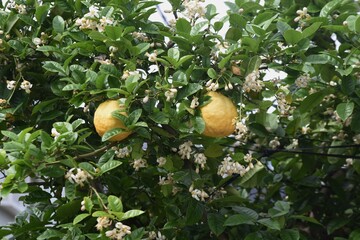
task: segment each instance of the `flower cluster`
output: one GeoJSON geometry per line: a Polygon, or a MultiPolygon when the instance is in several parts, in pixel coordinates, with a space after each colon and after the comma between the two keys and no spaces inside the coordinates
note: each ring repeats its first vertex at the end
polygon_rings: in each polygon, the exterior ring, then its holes
{"type": "MultiPolygon", "coordinates": [[[[24,90],[25,90],[26,93],[30,93],[31,92],[30,89],[31,89],[33,85],[28,81],[27,80],[23,80],[20,85],[20,88],[24,90]]],[[[13,90],[16,86],[17,82],[14,80],[10,80],[12,81],[7,80],[7,89],[9,90],[13,90]]]]}
{"type": "Polygon", "coordinates": [[[89,8],[89,12],[84,15],[84,17],[76,19],[75,25],[79,26],[80,29],[87,29],[96,30],[96,29],[100,32],[104,31],[106,26],[114,24],[114,20],[105,16],[100,17],[98,7],[94,6],[90,6],[89,8]]]}
{"type": "Polygon", "coordinates": [[[298,146],[298,139],[292,139],[292,141],[287,147],[286,145],[286,149],[296,149],[298,146]]]}
{"type": "Polygon", "coordinates": [[[177,89],[175,88],[171,88],[165,92],[166,101],[170,102],[173,98],[175,98],[177,91],[177,89]]]}
{"type": "Polygon", "coordinates": [[[193,143],[190,141],[188,141],[184,143],[179,146],[179,149],[178,154],[180,155],[181,159],[190,159],[190,155],[192,151],[191,145],[192,147],[193,143]]]}
{"type": "Polygon", "coordinates": [[[52,128],[51,131],[51,136],[55,138],[53,139],[57,139],[60,135],[60,133],[54,128],[52,128]]]}
{"type": "Polygon", "coordinates": [[[299,15],[294,19],[295,22],[299,22],[300,20],[305,19],[307,20],[311,18],[311,17],[308,13],[307,14],[308,10],[305,6],[301,11],[300,9],[295,12],[299,15]]]}
{"type": "Polygon", "coordinates": [[[205,154],[201,153],[196,153],[194,156],[194,162],[197,164],[196,169],[196,173],[199,173],[199,167],[201,167],[201,169],[205,169],[205,165],[207,161],[207,156],[206,158],[205,154]]]}
{"type": "Polygon", "coordinates": [[[147,161],[144,159],[141,158],[133,160],[133,162],[131,164],[135,170],[135,171],[139,171],[141,167],[142,168],[146,168],[147,166],[147,161]]]}
{"type": "Polygon", "coordinates": [[[141,41],[148,41],[149,39],[146,35],[145,33],[137,32],[133,32],[132,35],[132,37],[141,41]]]}
{"type": "Polygon", "coordinates": [[[166,161],[167,161],[165,157],[159,157],[158,159],[157,157],[157,162],[159,167],[163,167],[166,163],[166,161]]]}
{"type": "Polygon", "coordinates": [[[189,189],[189,193],[190,192],[192,197],[198,201],[205,201],[208,197],[209,199],[209,195],[203,190],[198,189],[194,189],[194,187],[192,184],[189,189]]]}
{"type": "Polygon", "coordinates": [[[243,140],[245,138],[248,131],[248,129],[246,125],[246,124],[239,120],[235,122],[235,134],[236,132],[235,139],[238,140],[243,140]]]}
{"type": "Polygon", "coordinates": [[[157,55],[158,55],[156,50],[155,49],[153,53],[147,53],[149,52],[145,53],[145,57],[146,56],[148,57],[148,61],[151,62],[156,62],[157,60],[157,55]]]}
{"type": "Polygon", "coordinates": [[[303,75],[299,77],[295,80],[295,85],[299,88],[305,88],[307,87],[310,80],[310,77],[307,75],[303,75]]]}
{"type": "Polygon", "coordinates": [[[239,174],[242,176],[247,172],[246,168],[244,166],[237,162],[233,161],[233,160],[230,156],[226,156],[221,163],[218,168],[218,170],[217,174],[221,176],[223,177],[221,178],[225,178],[234,174],[239,174]]]}
{"type": "Polygon", "coordinates": [[[205,9],[201,4],[200,2],[204,2],[204,0],[185,0],[183,3],[184,9],[185,7],[185,11],[184,13],[187,18],[192,19],[200,18],[204,16],[205,14],[205,9]]]}
{"type": "Polygon", "coordinates": [[[205,85],[206,86],[206,90],[209,91],[215,91],[213,92],[217,91],[218,87],[219,89],[219,84],[216,80],[216,82],[213,82],[212,78],[211,80],[207,81],[205,85]]]}
{"type": "Polygon", "coordinates": [[[173,184],[174,182],[173,175],[175,174],[171,173],[169,173],[168,172],[167,177],[163,177],[159,176],[159,185],[164,185],[173,184]]]}
{"type": "Polygon", "coordinates": [[[162,233],[158,231],[157,233],[154,231],[150,231],[152,232],[149,232],[148,240],[155,240],[153,239],[160,240],[166,240],[166,236],[161,234],[162,233]]]}
{"type": "Polygon", "coordinates": [[[245,81],[243,84],[243,88],[245,92],[251,92],[249,91],[259,92],[261,91],[264,85],[262,81],[258,79],[260,78],[260,74],[258,70],[252,72],[245,77],[245,81]]]}
{"type": "Polygon", "coordinates": [[[127,146],[126,147],[115,149],[115,153],[118,158],[122,158],[129,157],[132,150],[131,147],[127,146]]]}
{"type": "Polygon", "coordinates": [[[112,222],[108,217],[104,216],[102,217],[98,217],[97,220],[96,228],[98,231],[102,231],[104,228],[108,228],[111,224],[112,222]]]}
{"type": "Polygon", "coordinates": [[[290,106],[287,101],[286,96],[283,92],[279,92],[276,96],[277,104],[277,108],[279,111],[281,115],[287,115],[290,109],[290,106]]]}
{"type": "Polygon", "coordinates": [[[66,173],[65,178],[67,179],[72,183],[73,183],[77,184],[81,186],[84,186],[84,183],[88,181],[89,179],[93,179],[93,178],[88,172],[83,170],[79,168],[72,168],[66,173]]]}
{"type": "Polygon", "coordinates": [[[117,222],[114,229],[107,231],[106,230],[105,236],[111,239],[121,240],[124,239],[125,236],[131,234],[131,227],[123,224],[121,222],[117,222]]]}

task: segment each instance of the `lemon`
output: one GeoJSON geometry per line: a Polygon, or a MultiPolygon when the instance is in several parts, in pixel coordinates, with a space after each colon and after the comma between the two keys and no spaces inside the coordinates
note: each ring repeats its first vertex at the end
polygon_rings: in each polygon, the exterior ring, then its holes
{"type": "MultiPolygon", "coordinates": [[[[127,113],[124,111],[125,107],[125,106],[120,104],[118,100],[107,100],[99,105],[95,112],[94,117],[94,125],[97,133],[102,137],[105,133],[106,132],[114,128],[119,128],[126,129],[124,123],[120,120],[112,116],[112,112],[119,110],[121,110],[119,113],[127,117],[127,113]]],[[[120,141],[128,137],[131,133],[131,131],[126,131],[118,134],[109,139],[109,141],[120,141]]]]}
{"type": "Polygon", "coordinates": [[[235,128],[234,120],[236,119],[238,115],[236,106],[234,104],[231,99],[217,92],[210,92],[205,95],[211,96],[210,103],[200,108],[202,116],[205,123],[205,129],[202,134],[206,136],[213,137],[224,137],[229,135],[234,132],[235,128]]]}

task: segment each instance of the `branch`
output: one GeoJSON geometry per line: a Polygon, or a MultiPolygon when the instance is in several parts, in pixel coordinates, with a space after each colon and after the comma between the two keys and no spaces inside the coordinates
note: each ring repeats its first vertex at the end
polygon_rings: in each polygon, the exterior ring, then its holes
{"type": "Polygon", "coordinates": [[[86,158],[94,156],[107,150],[108,149],[109,149],[117,144],[117,142],[113,142],[110,144],[105,146],[90,153],[88,153],[76,156],[75,158],[74,156],[74,160],[77,160],[86,158]]]}

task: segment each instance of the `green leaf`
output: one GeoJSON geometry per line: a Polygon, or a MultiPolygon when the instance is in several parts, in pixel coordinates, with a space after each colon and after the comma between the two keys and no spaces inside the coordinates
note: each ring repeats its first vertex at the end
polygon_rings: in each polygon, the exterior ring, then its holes
{"type": "Polygon", "coordinates": [[[217,79],[218,77],[218,76],[216,72],[213,68],[209,68],[207,71],[207,75],[212,79],[217,79]]]}
{"type": "Polygon", "coordinates": [[[107,217],[112,218],[112,215],[104,211],[97,211],[93,213],[92,216],[95,217],[107,217]]]}
{"type": "Polygon", "coordinates": [[[184,86],[188,84],[187,75],[183,71],[179,70],[177,71],[173,74],[173,85],[176,87],[180,86],[184,86]]]}
{"type": "Polygon", "coordinates": [[[111,195],[108,198],[108,209],[115,212],[122,212],[123,210],[123,205],[121,199],[115,196],[111,195]]]}
{"type": "Polygon", "coordinates": [[[90,197],[84,197],[83,201],[84,201],[85,204],[84,204],[86,211],[91,212],[94,205],[90,197]]]}
{"type": "Polygon", "coordinates": [[[225,58],[221,59],[219,63],[218,64],[219,69],[223,69],[226,65],[230,63],[230,60],[232,56],[232,52],[231,54],[227,55],[225,58]]]}
{"type": "Polygon", "coordinates": [[[299,42],[302,38],[302,33],[293,29],[289,29],[285,31],[283,35],[288,45],[294,45],[299,42]]]}
{"type": "Polygon", "coordinates": [[[132,218],[136,217],[144,213],[145,212],[141,210],[137,210],[133,209],[135,210],[130,210],[124,213],[120,220],[118,221],[121,221],[132,218]]]}
{"type": "Polygon", "coordinates": [[[206,7],[206,9],[205,18],[210,21],[211,19],[217,15],[216,8],[216,6],[212,4],[208,4],[206,7]]]}
{"type": "Polygon", "coordinates": [[[74,200],[76,196],[76,191],[75,184],[72,183],[68,181],[66,181],[65,184],[65,196],[70,200],[74,200]]]}
{"type": "Polygon", "coordinates": [[[190,34],[191,29],[191,25],[187,20],[183,18],[179,18],[178,20],[177,18],[176,25],[176,30],[179,32],[190,34]]]}
{"type": "Polygon", "coordinates": [[[274,204],[276,205],[268,211],[270,216],[271,217],[273,218],[285,215],[289,212],[290,208],[290,204],[287,202],[282,201],[278,201],[274,204]]]}
{"type": "Polygon", "coordinates": [[[246,208],[238,208],[238,211],[242,212],[239,214],[232,215],[228,218],[226,220],[224,224],[224,226],[233,226],[245,224],[252,225],[254,225],[254,223],[258,218],[258,214],[254,211],[252,209],[246,208]]]}
{"type": "Polygon", "coordinates": [[[263,225],[272,230],[279,230],[277,231],[281,230],[281,227],[279,222],[274,219],[266,218],[264,218],[257,221],[257,222],[263,225]]]}
{"type": "Polygon", "coordinates": [[[61,75],[66,76],[67,74],[64,68],[58,63],[54,61],[45,61],[43,67],[45,69],[51,72],[55,72],[60,74],[61,75]]]}
{"type": "Polygon", "coordinates": [[[284,229],[286,230],[282,230],[280,233],[281,240],[300,240],[300,235],[298,230],[292,229],[284,229]]]}
{"type": "Polygon", "coordinates": [[[121,133],[125,132],[126,130],[122,128],[114,128],[110,130],[109,130],[106,132],[105,133],[102,137],[102,141],[104,142],[121,133]]]}
{"type": "Polygon", "coordinates": [[[315,54],[313,55],[309,55],[306,59],[305,61],[308,63],[317,64],[326,64],[332,61],[332,59],[329,55],[321,54],[315,54]]]}
{"type": "Polygon", "coordinates": [[[168,56],[176,61],[178,61],[180,57],[180,51],[176,48],[170,48],[168,51],[168,56]]]}
{"type": "Polygon", "coordinates": [[[39,24],[42,24],[44,20],[45,20],[47,15],[50,8],[50,5],[48,4],[43,4],[43,5],[36,7],[35,15],[36,19],[39,24]]]}
{"type": "Polygon", "coordinates": [[[132,111],[128,117],[126,121],[127,125],[134,125],[137,121],[138,123],[138,121],[142,114],[142,109],[137,109],[133,111],[132,111]]]}
{"type": "Polygon", "coordinates": [[[100,166],[101,174],[103,174],[116,168],[120,166],[121,164],[122,166],[122,162],[114,160],[111,160],[107,162],[100,166]]]}
{"type": "Polygon", "coordinates": [[[203,131],[204,133],[205,127],[205,122],[202,117],[198,116],[197,115],[194,119],[194,127],[195,131],[201,134],[203,131]]]}
{"type": "Polygon", "coordinates": [[[205,150],[204,153],[206,157],[215,158],[219,157],[223,155],[223,149],[224,147],[218,144],[213,144],[209,145],[205,150]]]}
{"type": "Polygon", "coordinates": [[[327,91],[319,91],[307,96],[301,103],[299,107],[300,114],[301,113],[303,113],[310,112],[321,103],[324,98],[328,93],[327,91]]]}
{"type": "Polygon", "coordinates": [[[255,164],[253,168],[252,168],[241,177],[240,185],[241,184],[243,184],[250,180],[256,173],[264,169],[264,166],[263,165],[255,164]]]}
{"type": "Polygon", "coordinates": [[[122,38],[123,31],[123,27],[121,25],[115,26],[111,26],[109,25],[105,27],[105,32],[108,37],[113,40],[116,41],[120,40],[121,36],[122,38]]]}
{"type": "Polygon", "coordinates": [[[63,33],[64,31],[65,26],[65,22],[63,18],[60,16],[56,16],[54,17],[52,22],[54,31],[58,33],[63,33]]]}
{"type": "Polygon", "coordinates": [[[346,121],[346,119],[352,115],[354,108],[354,104],[353,102],[349,102],[347,103],[341,103],[337,105],[336,110],[336,111],[340,118],[344,121],[346,121]]]}
{"type": "Polygon", "coordinates": [[[182,88],[178,90],[178,92],[176,96],[176,99],[179,100],[183,99],[197,92],[203,88],[204,87],[200,84],[196,83],[190,83],[188,84],[182,88]]]}
{"type": "Polygon", "coordinates": [[[186,213],[186,224],[191,225],[195,224],[201,220],[203,215],[204,209],[204,207],[200,202],[196,201],[190,201],[186,213]]]}
{"type": "Polygon", "coordinates": [[[327,232],[329,235],[331,234],[338,229],[342,228],[347,224],[349,223],[351,219],[347,218],[343,218],[339,217],[341,218],[332,219],[327,226],[327,232]]]}
{"type": "Polygon", "coordinates": [[[159,111],[160,112],[155,112],[150,115],[149,116],[150,119],[157,123],[162,124],[168,124],[170,119],[169,118],[167,114],[163,112],[159,111]]]}
{"type": "Polygon", "coordinates": [[[303,30],[302,34],[302,38],[307,38],[314,34],[315,34],[322,24],[322,22],[316,22],[314,23],[310,26],[303,30]]]}
{"type": "Polygon", "coordinates": [[[318,225],[322,225],[321,223],[314,218],[313,217],[309,217],[301,215],[291,215],[290,218],[297,219],[307,222],[313,223],[318,225]]]}
{"type": "Polygon", "coordinates": [[[60,231],[52,229],[46,229],[43,233],[36,238],[38,240],[48,240],[53,238],[57,239],[61,239],[65,234],[60,231]]]}
{"type": "Polygon", "coordinates": [[[331,15],[331,12],[335,10],[339,4],[343,2],[345,0],[335,0],[328,2],[321,10],[319,16],[322,17],[327,17],[330,13],[331,15]]]}
{"type": "Polygon", "coordinates": [[[91,215],[87,213],[82,214],[78,215],[74,218],[73,223],[75,225],[80,222],[82,221],[89,216],[91,215]]]}
{"type": "Polygon", "coordinates": [[[208,224],[211,231],[213,233],[217,236],[221,235],[224,232],[225,228],[224,224],[225,220],[225,217],[221,214],[209,213],[207,216],[208,224]]]}
{"type": "Polygon", "coordinates": [[[138,82],[140,79],[140,75],[138,74],[133,74],[135,75],[130,75],[125,81],[125,86],[127,91],[129,92],[133,92],[136,87],[138,86],[138,82]]]}

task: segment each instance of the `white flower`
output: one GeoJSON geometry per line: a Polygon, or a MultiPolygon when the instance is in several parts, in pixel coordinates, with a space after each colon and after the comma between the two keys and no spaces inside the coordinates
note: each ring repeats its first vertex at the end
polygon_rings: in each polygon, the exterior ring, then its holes
{"type": "Polygon", "coordinates": [[[157,162],[159,166],[160,167],[164,166],[166,163],[166,158],[164,157],[159,157],[158,159],[157,157],[157,162]]]}
{"type": "Polygon", "coordinates": [[[298,147],[298,139],[292,139],[292,143],[287,146],[286,145],[286,149],[294,149],[298,147]]]}
{"type": "Polygon", "coordinates": [[[346,158],[346,165],[349,166],[353,165],[354,159],[350,158],[346,158]]]}
{"type": "Polygon", "coordinates": [[[115,151],[115,153],[118,158],[122,158],[129,157],[132,150],[132,148],[127,146],[123,148],[121,148],[115,151]]]}
{"type": "Polygon", "coordinates": [[[157,184],[161,185],[165,185],[172,184],[174,183],[173,175],[174,175],[173,173],[169,173],[168,172],[167,177],[163,177],[159,176],[159,183],[157,184]]]}
{"type": "Polygon", "coordinates": [[[250,163],[253,159],[253,158],[251,153],[247,153],[244,157],[244,161],[248,163],[250,163]]]}
{"type": "Polygon", "coordinates": [[[37,46],[39,46],[42,42],[42,40],[40,38],[36,37],[37,38],[33,38],[32,42],[37,46]]]}
{"type": "Polygon", "coordinates": [[[196,171],[198,174],[199,170],[199,164],[202,169],[205,169],[205,165],[207,161],[207,160],[206,156],[202,153],[196,153],[194,156],[195,160],[194,161],[198,166],[197,165],[196,171]]]}
{"type": "Polygon", "coordinates": [[[302,10],[298,10],[295,12],[299,15],[294,19],[295,22],[299,22],[302,19],[310,19],[311,17],[308,13],[307,14],[308,10],[305,6],[302,10]]]}
{"type": "Polygon", "coordinates": [[[53,139],[57,139],[60,135],[60,133],[54,128],[52,128],[51,131],[51,136],[55,138],[53,139]]]}
{"type": "Polygon", "coordinates": [[[205,201],[209,196],[204,190],[196,189],[195,190],[192,184],[189,189],[189,193],[190,192],[192,197],[198,201],[205,201]]]}
{"type": "Polygon", "coordinates": [[[25,90],[26,93],[30,93],[31,92],[30,89],[32,88],[32,84],[28,81],[27,80],[23,80],[23,81],[20,86],[21,89],[25,90]]]}
{"type": "Polygon", "coordinates": [[[360,144],[360,134],[358,134],[353,137],[353,142],[356,144],[360,144]]]}
{"type": "Polygon", "coordinates": [[[154,52],[150,54],[148,53],[147,53],[144,55],[148,57],[148,61],[152,62],[156,62],[157,60],[157,51],[155,50],[154,52]]]}
{"type": "Polygon", "coordinates": [[[199,100],[198,102],[199,98],[197,97],[193,97],[192,102],[191,100],[190,108],[194,109],[199,106],[199,100]]]}
{"type": "Polygon", "coordinates": [[[236,132],[235,139],[237,140],[241,140],[245,138],[248,131],[248,129],[246,125],[246,124],[239,120],[239,121],[234,120],[235,124],[235,134],[236,132]]]}
{"type": "Polygon", "coordinates": [[[205,15],[205,8],[200,4],[198,0],[185,0],[183,3],[184,8],[185,6],[185,16],[191,19],[202,17],[205,15]]]}
{"type": "Polygon", "coordinates": [[[175,98],[177,91],[177,89],[175,88],[171,88],[165,92],[166,101],[170,101],[174,98],[175,98]]]}
{"type": "Polygon", "coordinates": [[[135,32],[133,32],[132,35],[135,39],[137,39],[141,41],[148,41],[148,38],[145,33],[135,32]]]}
{"type": "Polygon", "coordinates": [[[109,227],[111,224],[112,223],[110,219],[109,218],[104,216],[105,217],[99,217],[97,218],[97,222],[96,227],[98,231],[102,231],[105,228],[109,227]]]}
{"type": "Polygon", "coordinates": [[[12,80],[13,81],[8,81],[7,79],[7,89],[9,90],[13,90],[14,89],[16,85],[16,81],[12,80]]]}
{"type": "Polygon", "coordinates": [[[140,159],[135,159],[131,164],[135,170],[135,171],[139,171],[140,168],[146,168],[147,166],[147,161],[145,159],[139,158],[140,159]]]}
{"type": "Polygon", "coordinates": [[[15,6],[15,8],[18,12],[20,14],[26,14],[27,13],[26,8],[26,6],[22,4],[18,5],[17,3],[15,6]]]}
{"type": "Polygon", "coordinates": [[[245,92],[251,92],[249,91],[259,92],[261,91],[264,85],[262,81],[258,79],[260,78],[260,74],[258,70],[252,72],[246,76],[245,81],[243,85],[243,88],[245,92]]]}
{"type": "Polygon", "coordinates": [[[219,86],[219,83],[217,82],[213,82],[213,80],[209,80],[206,84],[206,88],[207,86],[206,90],[209,91],[214,91],[214,92],[218,90],[219,86]]]}
{"type": "Polygon", "coordinates": [[[98,18],[99,16],[99,11],[98,7],[97,7],[93,5],[89,7],[89,12],[84,15],[84,17],[93,18],[98,18]]]}
{"type": "Polygon", "coordinates": [[[87,172],[79,168],[72,168],[66,173],[65,178],[69,180],[72,183],[79,184],[77,185],[84,186],[84,183],[88,181],[88,179],[93,179],[93,177],[87,172]]]}
{"type": "Polygon", "coordinates": [[[224,158],[224,159],[221,163],[218,168],[218,175],[223,176],[221,177],[225,178],[234,174],[240,174],[240,176],[242,176],[249,170],[244,167],[244,166],[237,162],[234,162],[230,156],[228,156],[224,158]]]}
{"type": "Polygon", "coordinates": [[[179,150],[178,153],[182,159],[190,159],[190,155],[192,150],[191,147],[194,144],[190,141],[188,141],[184,143],[179,146],[179,150]]]}
{"type": "Polygon", "coordinates": [[[281,145],[278,139],[278,137],[275,137],[274,139],[269,142],[269,147],[273,149],[275,149],[281,145]]]}
{"type": "Polygon", "coordinates": [[[310,77],[307,75],[303,75],[299,77],[295,80],[295,85],[300,88],[306,88],[308,84],[309,80],[310,82],[310,77]]]}

